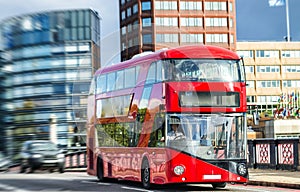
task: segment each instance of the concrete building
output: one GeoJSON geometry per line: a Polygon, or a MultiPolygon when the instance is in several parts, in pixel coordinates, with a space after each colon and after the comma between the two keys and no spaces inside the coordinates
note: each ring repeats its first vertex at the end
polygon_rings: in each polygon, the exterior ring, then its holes
{"type": "Polygon", "coordinates": [[[172,47],[190,44],[208,44],[217,45],[232,50],[236,50],[236,23],[235,0],[161,0],[119,0],[120,23],[121,61],[129,59],[136,54],[148,51],[155,51],[167,47],[172,47]]]}
{"type": "Polygon", "coordinates": [[[52,134],[56,136],[50,138],[58,144],[64,147],[70,147],[74,144],[71,137],[74,132],[80,133],[84,131],[86,119],[86,110],[87,98],[90,81],[94,72],[100,67],[100,17],[96,11],[89,9],[75,9],[73,10],[66,10],[39,12],[11,17],[1,21],[0,25],[1,47],[6,71],[9,71],[4,84],[6,91],[5,97],[6,101],[2,107],[6,112],[5,125],[2,127],[7,130],[11,138],[12,154],[16,154],[20,148],[22,141],[30,139],[49,139],[52,134]]]}
{"type": "Polygon", "coordinates": [[[247,90],[247,100],[249,107],[249,111],[250,113],[257,109],[261,113],[265,112],[270,115],[274,115],[274,112],[277,108],[279,104],[283,105],[280,107],[296,108],[300,107],[300,100],[298,99],[300,88],[300,42],[237,42],[237,53],[242,56],[243,56],[245,65],[248,85],[247,90]],[[284,97],[286,102],[279,102],[280,97],[284,97]],[[292,101],[287,99],[293,96],[292,101]]]}
{"type": "Polygon", "coordinates": [[[254,139],[263,137],[270,138],[285,138],[290,137],[299,138],[300,134],[299,114],[300,102],[300,42],[237,42],[237,53],[242,56],[243,56],[246,70],[247,82],[247,102],[250,114],[257,112],[260,114],[260,120],[258,125],[254,125],[251,121],[247,124],[252,128],[248,130],[248,138],[254,139]]]}

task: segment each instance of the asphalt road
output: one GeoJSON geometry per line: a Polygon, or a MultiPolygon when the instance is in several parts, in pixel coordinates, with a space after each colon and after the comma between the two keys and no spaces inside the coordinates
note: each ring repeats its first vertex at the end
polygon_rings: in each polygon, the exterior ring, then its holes
{"type": "Polygon", "coordinates": [[[20,192],[35,191],[111,191],[109,192],[118,191],[158,191],[156,192],[163,191],[249,191],[257,192],[259,191],[263,192],[286,191],[298,191],[284,188],[276,188],[260,186],[242,185],[233,185],[229,184],[223,189],[218,189],[214,190],[210,185],[176,185],[156,186],[150,190],[146,190],[142,187],[140,183],[124,181],[120,181],[114,180],[107,182],[98,182],[97,178],[88,175],[84,172],[68,172],[61,174],[56,172],[52,173],[45,171],[37,171],[34,173],[19,174],[17,170],[4,173],[0,173],[0,191],[16,191],[20,192]]]}

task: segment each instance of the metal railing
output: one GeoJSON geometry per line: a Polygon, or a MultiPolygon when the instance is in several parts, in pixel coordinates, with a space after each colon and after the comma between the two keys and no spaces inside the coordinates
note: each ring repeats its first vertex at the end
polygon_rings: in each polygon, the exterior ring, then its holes
{"type": "Polygon", "coordinates": [[[300,138],[293,138],[289,139],[264,139],[248,140],[248,165],[250,168],[269,169],[294,170],[300,170],[300,160],[299,156],[300,152],[300,138]]]}

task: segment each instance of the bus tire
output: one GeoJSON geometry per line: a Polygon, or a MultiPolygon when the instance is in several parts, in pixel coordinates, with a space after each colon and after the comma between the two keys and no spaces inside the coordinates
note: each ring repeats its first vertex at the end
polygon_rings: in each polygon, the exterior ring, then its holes
{"type": "Polygon", "coordinates": [[[103,161],[101,157],[98,157],[97,166],[97,177],[100,182],[106,181],[105,180],[103,172],[103,161]]]}
{"type": "Polygon", "coordinates": [[[150,181],[150,167],[147,159],[144,159],[142,163],[141,174],[141,178],[142,184],[145,189],[150,189],[151,186],[150,181]]]}
{"type": "Polygon", "coordinates": [[[219,188],[225,188],[226,187],[226,183],[224,182],[222,183],[213,183],[212,186],[214,189],[219,188]]]}

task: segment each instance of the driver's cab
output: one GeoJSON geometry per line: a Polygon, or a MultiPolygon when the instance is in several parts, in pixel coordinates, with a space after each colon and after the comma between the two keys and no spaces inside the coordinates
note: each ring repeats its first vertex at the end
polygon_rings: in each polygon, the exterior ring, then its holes
{"type": "Polygon", "coordinates": [[[212,158],[213,153],[213,149],[210,132],[208,130],[210,126],[210,123],[208,123],[207,119],[196,116],[185,114],[186,115],[180,114],[173,114],[167,116],[166,135],[167,135],[166,140],[166,146],[171,147],[171,148],[193,154],[193,155],[205,158],[212,158]]]}

